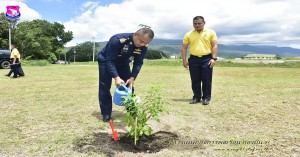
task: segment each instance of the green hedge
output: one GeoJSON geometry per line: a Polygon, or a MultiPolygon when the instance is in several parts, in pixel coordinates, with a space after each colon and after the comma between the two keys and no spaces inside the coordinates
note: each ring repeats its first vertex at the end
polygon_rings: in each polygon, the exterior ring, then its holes
{"type": "Polygon", "coordinates": [[[48,60],[21,60],[22,66],[46,66],[50,64],[48,60]]]}

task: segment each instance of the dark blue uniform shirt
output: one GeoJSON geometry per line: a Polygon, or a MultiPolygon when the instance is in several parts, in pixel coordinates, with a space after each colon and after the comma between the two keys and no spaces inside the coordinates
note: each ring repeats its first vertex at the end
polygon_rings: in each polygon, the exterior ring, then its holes
{"type": "Polygon", "coordinates": [[[133,42],[133,37],[134,33],[120,33],[122,34],[117,34],[111,37],[110,39],[104,48],[99,52],[98,57],[98,61],[102,62],[106,62],[106,65],[108,70],[113,78],[119,76],[116,69],[116,66],[120,66],[131,63],[133,57],[133,66],[131,76],[132,77],[136,78],[142,66],[144,57],[147,51],[147,47],[144,46],[140,47],[135,47],[134,43],[133,42]]]}

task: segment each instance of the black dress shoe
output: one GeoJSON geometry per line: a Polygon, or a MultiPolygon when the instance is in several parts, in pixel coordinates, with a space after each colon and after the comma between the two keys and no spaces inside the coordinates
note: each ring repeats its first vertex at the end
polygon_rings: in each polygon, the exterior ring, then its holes
{"type": "Polygon", "coordinates": [[[11,76],[6,74],[5,76],[9,77],[11,76]]]}
{"type": "Polygon", "coordinates": [[[108,122],[112,119],[110,115],[103,115],[103,122],[108,122]]]}
{"type": "Polygon", "coordinates": [[[195,104],[199,102],[200,102],[200,100],[195,98],[193,98],[191,102],[188,104],[195,104]]]}
{"type": "Polygon", "coordinates": [[[209,104],[209,100],[205,99],[202,104],[204,105],[208,105],[209,104]]]}

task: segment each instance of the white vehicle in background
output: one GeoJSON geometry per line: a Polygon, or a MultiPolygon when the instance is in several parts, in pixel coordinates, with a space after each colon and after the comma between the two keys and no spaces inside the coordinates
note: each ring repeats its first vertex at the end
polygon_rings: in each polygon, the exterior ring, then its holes
{"type": "Polygon", "coordinates": [[[54,63],[57,64],[65,64],[67,63],[63,60],[58,60],[54,63]]]}

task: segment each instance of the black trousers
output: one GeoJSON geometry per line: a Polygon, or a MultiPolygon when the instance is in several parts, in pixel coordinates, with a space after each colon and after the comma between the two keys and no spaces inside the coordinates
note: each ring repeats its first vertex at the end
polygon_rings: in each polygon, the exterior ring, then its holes
{"type": "MultiPolygon", "coordinates": [[[[7,75],[9,76],[13,73],[14,73],[13,77],[16,78],[19,76],[25,76],[24,72],[21,66],[21,62],[20,64],[19,59],[18,60],[17,58],[16,63],[17,64],[9,66],[11,67],[11,69],[7,75]]],[[[11,65],[13,63],[13,59],[11,59],[10,62],[11,65]]]]}
{"type": "Polygon", "coordinates": [[[201,100],[202,98],[202,100],[206,99],[207,100],[211,100],[212,79],[213,68],[210,68],[209,64],[208,66],[210,59],[211,61],[211,54],[200,57],[199,57],[191,55],[189,59],[188,60],[189,64],[189,68],[192,85],[193,94],[195,95],[192,97],[201,100]]]}
{"type": "MultiPolygon", "coordinates": [[[[106,66],[106,64],[107,63],[98,61],[99,71],[99,91],[98,95],[100,108],[102,116],[103,115],[111,115],[112,111],[112,96],[110,92],[112,81],[112,77],[106,66]]],[[[125,64],[127,65],[116,65],[117,71],[118,73],[120,78],[126,82],[130,77],[131,76],[131,72],[129,64],[125,64]]]]}

